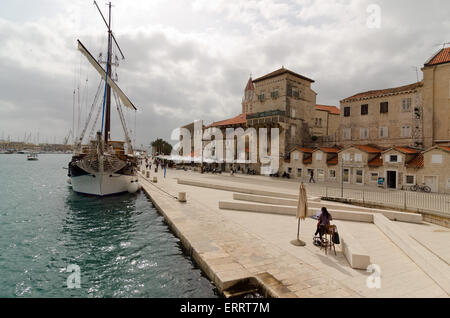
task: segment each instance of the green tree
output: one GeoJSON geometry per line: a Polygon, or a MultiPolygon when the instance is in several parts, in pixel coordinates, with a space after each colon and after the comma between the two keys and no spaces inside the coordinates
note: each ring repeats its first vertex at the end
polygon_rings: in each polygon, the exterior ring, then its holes
{"type": "Polygon", "coordinates": [[[160,138],[159,138],[151,142],[151,146],[155,149],[157,153],[166,155],[170,155],[172,150],[172,145],[166,141],[160,138]]]}

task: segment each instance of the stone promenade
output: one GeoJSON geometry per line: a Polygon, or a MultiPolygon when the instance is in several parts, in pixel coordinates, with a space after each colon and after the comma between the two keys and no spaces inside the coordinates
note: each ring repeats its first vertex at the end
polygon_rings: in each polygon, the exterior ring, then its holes
{"type": "MultiPolygon", "coordinates": [[[[221,210],[218,204],[219,200],[234,200],[232,192],[180,184],[177,183],[177,177],[262,190],[290,193],[294,195],[298,193],[298,183],[264,180],[257,178],[223,175],[200,174],[192,172],[168,169],[166,179],[161,172],[156,173],[152,172],[149,179],[141,178],[141,184],[159,210],[164,216],[174,232],[181,240],[196,262],[222,292],[240,280],[251,278],[263,285],[269,295],[277,297],[449,297],[448,293],[401,249],[372,223],[344,221],[335,221],[334,224],[349,231],[370,254],[372,263],[378,265],[381,270],[381,288],[369,288],[367,284],[368,277],[374,274],[363,270],[353,269],[343,254],[340,245],[336,245],[337,255],[330,253],[326,254],[311,243],[317,221],[309,218],[301,222],[301,239],[307,243],[306,247],[291,246],[290,241],[296,237],[297,223],[295,217],[282,215],[264,214],[239,211],[221,210]],[[187,192],[187,203],[181,203],[173,197],[180,192],[187,192]],[[151,181],[155,175],[159,181],[153,185],[151,181]]],[[[437,264],[446,271],[450,254],[449,245],[450,233],[448,229],[427,223],[419,224],[395,222],[435,256],[437,264]]]]}

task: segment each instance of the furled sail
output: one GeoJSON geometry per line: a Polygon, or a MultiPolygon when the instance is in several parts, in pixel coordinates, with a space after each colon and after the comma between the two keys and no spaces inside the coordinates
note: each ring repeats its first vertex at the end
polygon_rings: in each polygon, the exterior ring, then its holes
{"type": "MultiPolygon", "coordinates": [[[[91,64],[99,73],[102,77],[104,80],[106,76],[106,72],[103,68],[96,60],[79,40],[78,41],[78,50],[80,50],[83,55],[85,55],[88,60],[91,64]]],[[[136,110],[136,108],[115,82],[108,75],[108,80],[107,80],[109,85],[118,95],[123,104],[127,107],[131,109],[136,110]]]]}

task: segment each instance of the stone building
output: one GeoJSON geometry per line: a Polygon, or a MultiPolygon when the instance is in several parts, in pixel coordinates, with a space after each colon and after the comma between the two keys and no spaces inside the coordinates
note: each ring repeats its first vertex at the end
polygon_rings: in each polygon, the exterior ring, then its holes
{"type": "Polygon", "coordinates": [[[348,184],[365,185],[377,185],[378,179],[381,175],[379,171],[379,167],[382,166],[381,155],[382,150],[376,147],[368,145],[356,145],[343,148],[338,155],[339,175],[343,177],[342,181],[340,176],[337,181],[348,184]]]}
{"type": "Polygon", "coordinates": [[[450,47],[448,48],[443,48],[428,60],[422,69],[423,75],[423,85],[422,92],[424,109],[423,110],[424,123],[423,132],[424,145],[426,149],[437,144],[450,146],[450,47]]]}
{"type": "Polygon", "coordinates": [[[437,145],[428,149],[421,154],[423,158],[419,158],[418,164],[419,168],[417,171],[418,184],[424,184],[429,186],[432,192],[450,193],[450,146],[437,145]],[[424,160],[421,163],[420,160],[424,160]]]}
{"type": "Polygon", "coordinates": [[[443,48],[429,59],[422,69],[424,78],[420,82],[393,88],[363,92],[343,99],[340,103],[341,112],[338,133],[338,143],[342,146],[357,144],[374,144],[384,147],[405,146],[423,150],[437,144],[450,146],[450,48],[443,48]]]}
{"type": "Polygon", "coordinates": [[[311,127],[312,142],[317,146],[321,145],[330,147],[336,145],[338,139],[337,137],[340,121],[340,110],[337,106],[320,105],[316,105],[314,115],[313,122],[311,123],[311,127]]]}
{"type": "Polygon", "coordinates": [[[304,169],[306,169],[306,164],[312,160],[312,154],[315,149],[304,147],[295,147],[290,153],[289,158],[286,158],[284,162],[284,171],[288,172],[292,178],[302,180],[306,179],[308,175],[308,171],[304,169]]]}
{"type": "Polygon", "coordinates": [[[253,102],[255,98],[255,89],[252,78],[250,77],[244,91],[244,96],[242,100],[242,114],[251,113],[253,112],[253,102]]]}
{"type": "MultiPolygon", "coordinates": [[[[311,87],[313,80],[282,67],[282,68],[254,80],[250,77],[246,85],[242,102],[242,114],[232,118],[216,122],[206,128],[211,128],[215,127],[220,129],[225,137],[226,128],[241,128],[245,130],[249,128],[254,128],[258,134],[257,141],[259,154],[259,128],[267,128],[269,155],[272,148],[271,142],[271,128],[279,128],[279,136],[278,140],[279,148],[279,170],[281,171],[284,159],[290,155],[290,149],[311,143],[312,126],[316,115],[316,94],[311,87]]],[[[258,164],[248,164],[240,162],[239,158],[235,158],[235,169],[242,170],[253,169],[260,173],[266,169],[260,164],[258,155],[258,164]]],[[[328,125],[328,119],[335,116],[336,110],[329,109],[325,112],[333,112],[331,116],[326,115],[326,120],[324,120],[325,130],[328,125]]],[[[246,145],[246,160],[248,160],[248,149],[249,145],[247,140],[246,145]]],[[[230,166],[225,165],[223,170],[229,170],[230,166]]],[[[327,127],[331,132],[333,128],[327,127]]]]}
{"type": "Polygon", "coordinates": [[[315,81],[304,76],[291,71],[282,67],[282,68],[253,80],[254,87],[254,91],[251,114],[248,119],[248,127],[265,127],[269,128],[274,127],[280,128],[280,156],[283,157],[288,154],[288,150],[296,146],[301,146],[311,141],[311,123],[313,122],[316,102],[316,93],[312,90],[311,85],[315,81]],[[274,119],[279,121],[274,124],[274,119]]]}
{"type": "MultiPolygon", "coordinates": [[[[179,155],[182,156],[186,157],[197,158],[201,157],[200,149],[195,149],[195,139],[199,140],[201,143],[202,136],[199,136],[203,134],[205,127],[202,120],[198,120],[200,121],[190,123],[183,126],[180,128],[188,130],[189,131],[190,137],[190,143],[191,149],[185,149],[181,148],[179,151],[179,155]],[[196,122],[199,128],[198,131],[195,130],[196,126],[196,122]]],[[[184,142],[183,141],[183,137],[184,136],[180,135],[180,143],[184,142]]]]}
{"type": "Polygon", "coordinates": [[[320,147],[315,149],[303,147],[297,147],[291,151],[289,159],[285,160],[282,170],[282,172],[288,172],[292,178],[299,179],[299,181],[309,181],[312,171],[315,181],[322,182],[336,182],[338,175],[337,169],[339,148],[325,147],[320,147]]]}
{"type": "Polygon", "coordinates": [[[341,100],[341,107],[339,131],[339,144],[342,146],[347,146],[355,144],[375,144],[383,147],[388,147],[396,145],[400,146],[423,147],[423,138],[422,134],[423,130],[422,105],[421,90],[424,83],[420,82],[404,86],[393,88],[359,93],[350,97],[341,100]]]}

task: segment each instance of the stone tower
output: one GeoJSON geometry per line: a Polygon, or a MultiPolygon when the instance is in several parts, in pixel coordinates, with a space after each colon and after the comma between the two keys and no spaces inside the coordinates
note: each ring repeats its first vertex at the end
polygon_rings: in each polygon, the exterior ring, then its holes
{"type": "Polygon", "coordinates": [[[252,113],[253,111],[253,101],[255,89],[253,83],[251,76],[250,77],[247,84],[245,88],[244,96],[242,100],[242,112],[243,114],[248,113],[252,113]]]}

